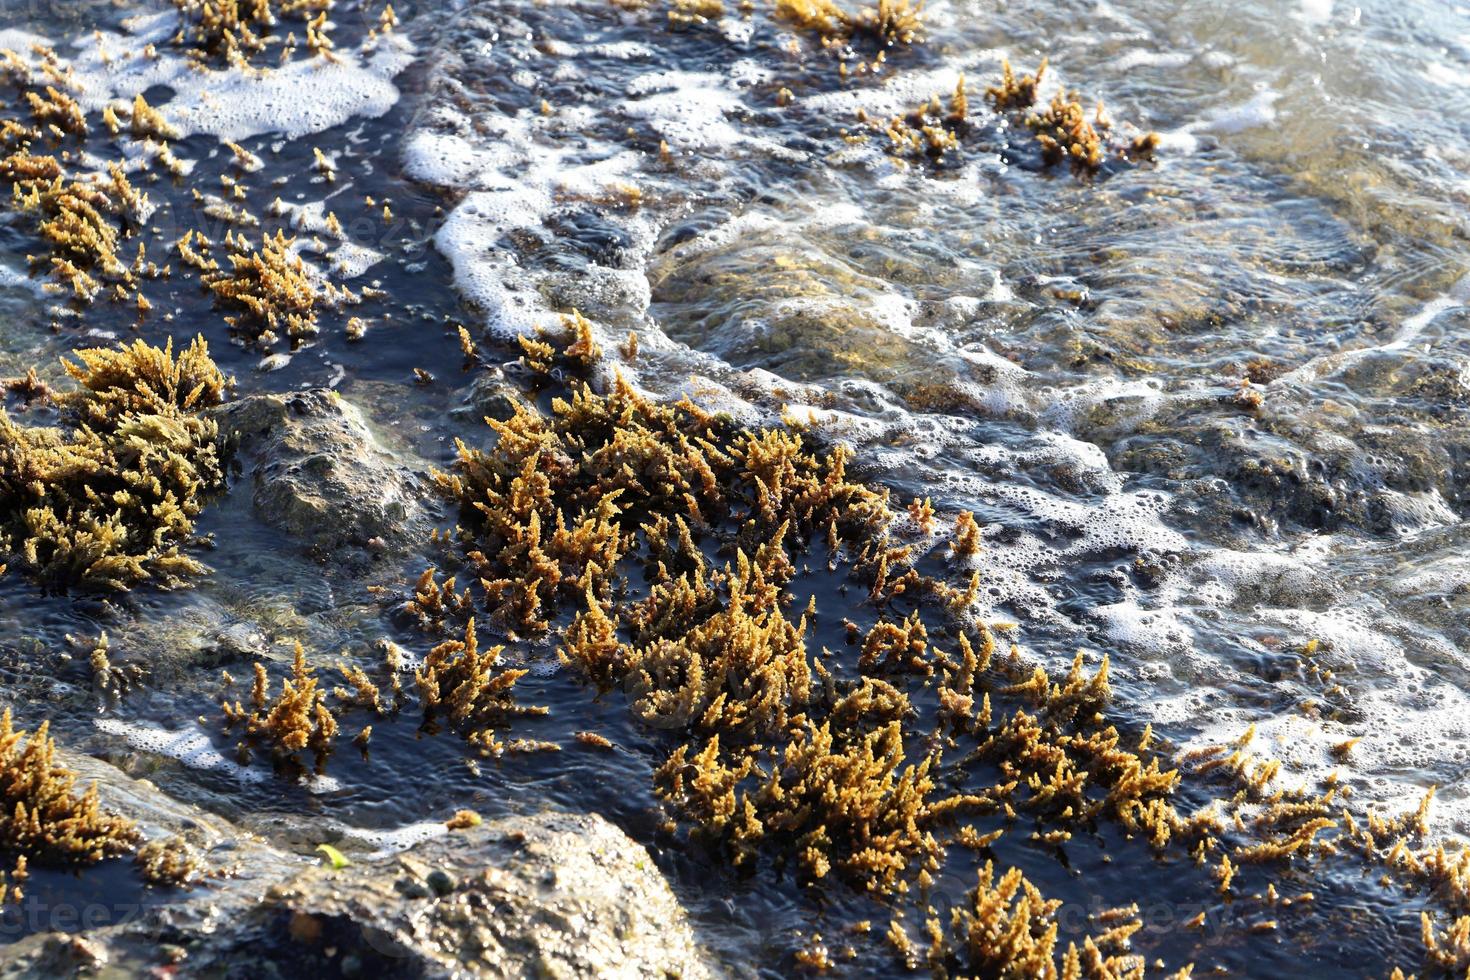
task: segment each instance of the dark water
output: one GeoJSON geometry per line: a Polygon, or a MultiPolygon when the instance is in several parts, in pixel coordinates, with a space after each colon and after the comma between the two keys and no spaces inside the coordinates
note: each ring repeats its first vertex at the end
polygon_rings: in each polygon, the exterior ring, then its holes
{"type": "MultiPolygon", "coordinates": [[[[68,310],[23,284],[0,291],[0,368],[13,375],[101,339],[204,335],[241,394],[330,385],[367,413],[386,444],[421,467],[449,465],[455,436],[484,441],[456,331],[467,325],[493,360],[514,360],[513,334],[575,305],[595,321],[608,349],[631,330],[648,356],[636,382],[662,396],[689,389],[756,420],[810,408],[830,436],[856,446],[863,475],[947,511],[972,509],[985,529],[979,619],[1017,621],[1027,653],[1058,667],[1079,647],[1110,654],[1120,724],[1188,746],[1224,741],[1256,722],[1259,748],[1303,784],[1339,767],[1328,746],[1362,736],[1346,773],[1365,798],[1402,810],[1437,783],[1436,832],[1465,834],[1467,672],[1463,477],[1470,351],[1465,223],[1467,16],[1437,5],[1311,3],[931,4],[927,45],[893,55],[879,78],[840,79],[834,59],[757,14],[686,29],[597,3],[398,6],[417,53],[394,79],[396,104],[290,140],[267,130],[240,140],[266,164],[247,180],[249,210],[326,200],[357,243],[384,256],[349,286],[378,285],[386,296],[322,316],[321,335],[274,371],[259,370],[266,352],[240,343],[190,278],[149,284],[155,313],[142,322],[106,303],[68,310]],[[878,139],[850,144],[859,107],[877,118],[904,112],[967,76],[974,105],[1006,56],[1029,70],[1045,53],[1059,82],[1106,100],[1113,115],[1164,135],[1157,165],[1112,167],[1094,182],[1045,169],[1024,133],[984,109],[944,163],[890,160],[878,139]],[[1314,639],[1340,691],[1301,671],[1295,649],[1314,639]],[[313,146],[337,155],[335,183],[312,177],[313,146]],[[349,315],[370,323],[360,343],[343,336],[349,315]]],[[[565,750],[470,764],[461,740],[404,718],[376,724],[368,758],[344,748],[316,780],[234,763],[232,742],[195,718],[213,714],[219,666],[208,656],[222,630],[258,638],[281,664],[299,639],[323,671],[342,655],[375,666],[382,637],[420,654],[433,642],[392,615],[395,602],[430,554],[376,561],[364,577],[311,554],[259,520],[241,482],[203,518],[213,576],[187,593],[43,597],[19,577],[0,578],[0,673],[23,724],[48,716],[64,745],[106,757],[174,794],[307,850],[325,839],[367,849],[394,846],[461,806],[492,814],[554,806],[602,812],[651,848],[712,948],[732,972],[786,975],[797,930],[854,946],[853,972],[893,973],[880,905],[839,888],[804,889],[776,865],[735,874],[698,847],[662,834],[648,775],[672,743],[633,722],[619,693],[598,700],[557,666],[551,641],[512,643],[506,658],[533,670],[516,691],[551,714],[517,722],[512,736],[564,742],[565,750]],[[117,656],[148,659],[153,679],[112,704],[56,656],[65,637],[107,630],[117,656]],[[617,743],[609,754],[571,740],[590,727],[617,743]],[[869,917],[873,936],[845,933],[869,917]]],[[[1313,890],[1316,902],[1285,915],[1245,901],[1200,903],[1213,884],[1185,855],[1160,859],[1107,826],[1057,852],[1009,832],[994,853],[1063,899],[1063,939],[1087,932],[1086,912],[1136,900],[1148,925],[1132,942],[1144,957],[1234,975],[1375,975],[1418,962],[1418,902],[1351,865],[1243,871],[1237,892],[1313,890]]],[[[199,132],[174,147],[195,166],[186,181],[149,183],[160,243],[196,227],[218,241],[226,230],[192,199],[233,171],[217,136],[199,132]]],[[[113,5],[0,3],[0,24],[56,40],[129,27],[113,5]]],[[[814,643],[842,649],[841,616],[862,616],[837,582],[812,577],[802,586],[819,599],[814,643]]],[[[953,855],[934,897],[942,909],[974,882],[969,854],[953,855]]],[[[55,893],[120,894],[132,886],[107,867],[55,893]]],[[[0,228],[0,261],[19,271],[32,244],[12,223],[0,228]]],[[[342,49],[358,43],[376,11],[334,15],[342,49]]],[[[155,105],[187,95],[149,86],[155,105]]]]}

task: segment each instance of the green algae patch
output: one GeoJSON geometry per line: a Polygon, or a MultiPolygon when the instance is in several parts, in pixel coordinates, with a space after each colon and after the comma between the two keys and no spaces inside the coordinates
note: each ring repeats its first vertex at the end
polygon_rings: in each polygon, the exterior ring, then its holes
{"type": "Polygon", "coordinates": [[[89,349],[76,353],[79,362],[63,362],[78,389],[56,395],[58,426],[26,426],[0,411],[0,548],[18,569],[50,588],[123,591],[145,583],[162,588],[181,587],[208,569],[186,552],[208,495],[222,488],[218,426],[204,411],[222,401],[228,382],[211,360],[204,339],[198,338],[175,357],[171,339],[162,350],[140,341],[117,349],[89,349]]]}

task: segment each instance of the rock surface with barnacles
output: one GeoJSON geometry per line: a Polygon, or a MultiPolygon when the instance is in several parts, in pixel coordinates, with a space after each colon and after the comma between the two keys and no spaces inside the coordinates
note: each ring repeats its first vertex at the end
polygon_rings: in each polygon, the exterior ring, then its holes
{"type": "MultiPolygon", "coordinates": [[[[172,965],[180,975],[489,977],[554,976],[644,977],[655,976],[705,977],[710,973],[681,907],[643,848],[598,815],[547,814],[499,820],[445,833],[390,857],[360,859],[341,869],[316,864],[267,885],[262,879],[300,860],[261,843],[250,852],[244,877],[207,886],[186,900],[150,908],[128,923],[77,935],[35,934],[0,952],[0,976],[46,977],[104,970],[110,975],[152,975],[172,965]]],[[[106,787],[103,797],[128,809],[127,794],[106,787]]]]}
{"type": "Polygon", "coordinates": [[[236,451],[235,458],[251,481],[254,506],[262,519],[321,553],[335,553],[346,545],[381,552],[421,538],[425,527],[421,475],[411,461],[390,450],[379,440],[361,409],[327,388],[283,394],[260,394],[236,401],[221,410],[220,422],[236,451]]]}

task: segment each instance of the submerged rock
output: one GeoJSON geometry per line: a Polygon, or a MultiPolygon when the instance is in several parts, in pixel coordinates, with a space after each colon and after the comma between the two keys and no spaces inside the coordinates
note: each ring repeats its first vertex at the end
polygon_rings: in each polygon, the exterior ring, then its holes
{"type": "Polygon", "coordinates": [[[152,908],[128,923],[79,935],[34,935],[0,952],[0,975],[50,977],[105,963],[110,975],[143,975],[164,968],[179,975],[242,976],[517,977],[527,976],[702,977],[710,975],[680,905],[642,847],[596,815],[547,814],[510,818],[443,834],[392,857],[359,861],[339,870],[315,865],[248,898],[233,882],[169,907],[152,908]]]}
{"type": "Polygon", "coordinates": [[[220,420],[252,482],[255,510],[265,522],[301,540],[317,552],[337,554],[343,546],[362,547],[376,553],[400,548],[425,533],[420,474],[405,460],[388,449],[378,439],[361,411],[331,390],[319,388],[289,394],[261,394],[242,399],[221,410],[220,420]]]}
{"type": "Polygon", "coordinates": [[[1465,440],[1456,430],[1429,431],[1412,424],[1366,426],[1332,420],[1314,412],[1307,423],[1279,413],[1233,414],[1192,406],[1176,414],[1165,414],[1145,427],[1142,437],[1122,440],[1113,455],[1114,464],[1122,469],[1163,476],[1184,485],[1198,501],[1199,523],[1218,531],[1228,527],[1263,530],[1270,534],[1303,529],[1329,533],[1346,529],[1393,535],[1456,522],[1465,502],[1463,470],[1467,454],[1465,440]]]}

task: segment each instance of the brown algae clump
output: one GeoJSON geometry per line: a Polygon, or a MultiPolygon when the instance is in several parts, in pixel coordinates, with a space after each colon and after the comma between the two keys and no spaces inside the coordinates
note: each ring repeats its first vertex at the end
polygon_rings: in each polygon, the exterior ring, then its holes
{"type": "Polygon", "coordinates": [[[883,47],[912,45],[923,39],[923,2],[915,5],[906,0],[877,0],[874,5],[853,13],[830,0],[775,0],[775,16],[798,29],[816,34],[824,45],[844,44],[860,37],[869,38],[883,47]]]}
{"type": "Polygon", "coordinates": [[[329,754],[338,731],[338,724],[326,701],[326,693],[306,663],[303,647],[297,642],[294,651],[291,678],[282,680],[280,693],[274,698],[270,698],[270,679],[263,665],[255,663],[249,711],[239,701],[222,703],[227,731],[239,726],[245,738],[241,743],[242,755],[250,745],[265,746],[276,758],[288,758],[309,747],[320,762],[329,754]]]}
{"type": "Polygon", "coordinates": [[[120,253],[122,236],[139,225],[148,211],[147,197],[133,187],[119,168],[112,166],[110,181],[104,181],[94,175],[86,179],[68,180],[55,168],[44,165],[50,159],[21,154],[8,157],[4,166],[6,175],[13,175],[12,204],[19,212],[35,216],[35,233],[49,251],[51,273],[61,286],[67,287],[79,300],[90,301],[109,282],[114,296],[127,296],[127,288],[136,290],[138,279],[145,271],[141,262],[126,263],[120,253]]]}
{"type": "Polygon", "coordinates": [[[32,734],[14,729],[9,708],[0,719],[0,847],[32,859],[51,864],[90,864],[132,852],[142,839],[134,823],[101,807],[95,785],[78,795],[75,775],[55,761],[55,747],[46,721],[32,734]]]}
{"type": "Polygon", "coordinates": [[[620,650],[610,672],[624,671],[635,697],[633,711],[641,720],[656,727],[695,731],[777,735],[787,730],[810,697],[812,678],[804,641],[806,622],[790,623],[774,599],[780,584],[770,582],[760,566],[762,556],[753,563],[740,554],[738,568],[723,576],[727,586],[722,608],[681,634],[674,633],[678,610],[689,594],[713,595],[705,581],[695,584],[696,593],[682,592],[683,579],[670,590],[661,589],[641,618],[650,641],[646,645],[620,650]],[[672,598],[673,609],[663,603],[672,598]]]}
{"type": "Polygon", "coordinates": [[[1029,109],[1036,103],[1038,87],[1047,67],[1047,59],[1043,58],[1034,74],[1028,74],[1017,77],[1014,73],[1009,60],[1003,61],[1001,80],[995,85],[987,88],[986,96],[997,112],[1029,109]]]}
{"type": "Polygon", "coordinates": [[[188,887],[196,885],[212,875],[201,857],[189,843],[180,836],[171,838],[161,838],[142,845],[134,855],[134,862],[139,874],[149,883],[157,886],[188,887]]]}
{"type": "MultiPolygon", "coordinates": [[[[612,578],[615,565],[631,552],[649,515],[681,512],[695,528],[730,520],[746,524],[743,539],[751,543],[770,537],[786,522],[794,533],[806,534],[819,524],[841,523],[848,532],[883,518],[882,496],[844,480],[845,454],[840,450],[823,459],[807,452],[795,434],[771,431],[758,434],[739,430],[687,401],[668,406],[645,399],[619,378],[605,396],[585,385],[554,401],[549,417],[520,402],[506,421],[486,420],[499,438],[489,452],[458,443],[458,460],[451,472],[435,474],[440,493],[460,507],[460,525],[452,536],[495,618],[513,629],[547,629],[546,614],[557,601],[583,601],[590,587],[599,595],[612,578]]],[[[525,363],[540,374],[553,367],[549,344],[530,342],[525,363]]],[[[559,355],[557,367],[581,374],[585,343],[575,336],[567,354],[559,355]]],[[[683,555],[691,570],[696,556],[683,555]]],[[[669,541],[648,542],[661,550],[669,541]]]]}
{"type": "Polygon", "coordinates": [[[502,646],[480,651],[474,623],[472,618],[466,626],[464,640],[449,640],[428,651],[423,667],[414,672],[426,720],[440,714],[474,746],[486,755],[499,755],[505,748],[494,738],[494,728],[517,716],[546,714],[547,708],[517,704],[511,690],[526,671],[501,668],[499,661],[502,646]]]}
{"type": "Polygon", "coordinates": [[[1049,63],[1043,58],[1035,74],[1016,76],[1008,60],[1003,62],[1001,80],[986,90],[986,96],[997,113],[1019,113],[1021,122],[1034,133],[1044,163],[1050,167],[1067,161],[1075,174],[1089,176],[1098,173],[1109,155],[1133,161],[1151,159],[1159,144],[1157,133],[1139,133],[1135,130],[1128,136],[1118,134],[1099,100],[1090,118],[1077,92],[1058,91],[1047,105],[1034,112],[1039,86],[1049,63]]]}
{"type": "Polygon", "coordinates": [[[55,743],[49,734],[49,722],[44,722],[32,733],[16,730],[8,707],[0,718],[0,847],[17,857],[13,873],[0,876],[0,897],[16,903],[24,898],[22,890],[31,863],[51,867],[74,868],[132,854],[138,874],[150,885],[173,887],[192,885],[211,875],[202,856],[182,838],[162,839],[146,842],[135,822],[102,806],[96,784],[79,793],[76,774],[57,760],[55,743]]]}
{"type": "Polygon", "coordinates": [[[859,120],[872,130],[879,131],[888,138],[890,154],[896,157],[922,159],[927,157],[941,160],[947,152],[959,148],[959,135],[967,129],[968,101],[964,76],[960,74],[947,108],[938,95],[904,116],[894,116],[884,123],[869,119],[864,111],[859,113],[859,120]]]}
{"type": "MultiPolygon", "coordinates": [[[[923,957],[935,974],[1013,978],[1054,977],[1107,979],[1144,976],[1142,958],[1128,954],[1128,938],[1143,927],[1135,907],[1105,910],[1095,917],[1102,924],[1117,923],[1101,933],[1084,938],[1082,947],[1070,942],[1064,954],[1059,949],[1056,914],[1063,903],[1046,897],[1015,867],[997,876],[993,862],[987,861],[978,874],[977,883],[962,905],[952,910],[947,932],[938,918],[929,918],[924,927],[930,943],[923,957]],[[1059,971],[1056,960],[1059,952],[1062,957],[1059,971]]],[[[900,949],[909,942],[897,920],[890,927],[890,940],[900,949]]],[[[1172,975],[1180,980],[1190,977],[1188,967],[1172,975]]]]}
{"type": "MultiPolygon", "coordinates": [[[[901,519],[883,494],[848,478],[846,451],[821,451],[801,427],[746,428],[688,401],[657,403],[615,376],[602,392],[591,388],[591,329],[578,316],[562,335],[524,339],[522,360],[537,401],[513,401],[482,449],[460,443],[452,471],[436,475],[438,490],[458,508],[459,526],[436,541],[456,579],[426,572],[410,605],[424,625],[436,629],[484,608],[498,628],[539,634],[559,632],[559,658],[603,692],[621,690],[632,716],[664,741],[653,776],[655,792],[695,839],[742,866],[775,856],[808,884],[841,880],[898,907],[917,893],[924,941],[916,943],[898,920],[888,936],[902,958],[940,973],[994,976],[1140,977],[1144,962],[1128,949],[1138,918],[1127,909],[1108,912],[1090,937],[1058,938],[1057,906],[1015,870],[992,863],[964,904],[943,915],[923,899],[956,846],[985,853],[1025,825],[1036,844],[1054,850],[1107,822],[1159,854],[1187,852],[1198,864],[1201,899],[1217,901],[1207,868],[1244,869],[1306,863],[1355,846],[1439,894],[1470,896],[1470,854],[1440,857],[1393,842],[1421,834],[1427,808],[1344,831],[1331,797],[1274,786],[1278,765],[1250,760],[1242,745],[1168,763],[1150,730],[1129,737],[1108,721],[1109,663],[1078,654],[1068,672],[1049,673],[1002,646],[986,625],[954,618],[975,598],[983,533],[973,514],[961,513],[947,535],[930,503],[918,500],[901,519]],[[848,656],[808,649],[817,603],[792,594],[807,583],[813,556],[860,586],[851,597],[848,656]],[[1218,777],[1230,780],[1226,797],[1191,814],[1174,802],[1186,778],[1198,789],[1218,777]],[[970,577],[968,590],[949,585],[941,568],[970,577]]],[[[459,701],[466,733],[506,717],[510,675],[468,635],[434,657],[433,711],[459,701]]],[[[1435,931],[1433,948],[1449,957],[1454,937],[1435,931]]]]}
{"type": "Polygon", "coordinates": [[[128,347],[83,349],[74,353],[80,363],[63,362],[64,368],[83,390],[77,394],[60,396],[64,404],[76,410],[87,424],[102,425],[119,415],[131,413],[166,414],[171,411],[194,412],[222,403],[229,382],[209,357],[207,344],[200,335],[175,358],[171,338],[162,349],[137,341],[128,347]]]}
{"type": "Polygon", "coordinates": [[[198,338],[175,358],[171,340],[163,350],[139,341],[128,347],[78,351],[79,363],[64,364],[80,389],[57,396],[63,428],[22,426],[0,411],[0,548],[13,554],[26,572],[50,586],[124,590],[146,581],[162,588],[178,587],[207,569],[185,553],[206,497],[222,485],[217,424],[201,412],[221,401],[227,382],[209,357],[203,338],[198,338]]]}
{"type": "Polygon", "coordinates": [[[678,26],[693,26],[702,25],[717,20],[726,13],[722,0],[672,0],[667,15],[670,24],[678,26]]]}
{"type": "Polygon", "coordinates": [[[483,823],[483,819],[477,811],[466,809],[457,810],[445,823],[446,828],[450,830],[463,830],[479,826],[483,823]]]}
{"type": "Polygon", "coordinates": [[[1058,93],[1043,111],[1028,114],[1024,122],[1035,133],[1043,161],[1049,166],[1068,161],[1074,173],[1091,176],[1100,170],[1108,153],[1130,160],[1151,159],[1158,142],[1158,134],[1150,133],[1138,135],[1128,142],[1119,142],[1114,133],[1114,127],[1101,102],[1097,103],[1090,121],[1077,93],[1058,93]]]}
{"type": "Polygon", "coordinates": [[[141,93],[135,96],[131,111],[131,133],[135,139],[179,140],[181,134],[180,130],[169,122],[158,110],[148,104],[141,93]]]}
{"type": "Polygon", "coordinates": [[[762,839],[785,842],[809,877],[819,879],[834,871],[880,894],[907,890],[906,876],[920,866],[936,871],[944,851],[928,828],[932,818],[963,801],[933,799],[937,755],[906,766],[901,727],[896,720],[881,728],[834,736],[830,722],[800,733],[779,752],[772,749],[767,760],[770,774],[741,789],[758,770],[757,756],[738,752],[723,757],[717,735],[699,753],[691,754],[689,745],[681,746],[655,775],[659,791],[705,831],[730,845],[737,865],[752,855],[762,839]]]}
{"type": "Polygon", "coordinates": [[[30,109],[33,120],[40,125],[52,128],[56,131],[76,136],[87,136],[88,130],[84,111],[74,98],[47,84],[43,94],[31,90],[24,94],[30,109]]]}
{"type": "Polygon", "coordinates": [[[330,57],[332,45],[327,33],[327,16],[335,0],[173,0],[184,23],[174,41],[178,45],[191,45],[191,57],[202,64],[216,58],[232,65],[247,65],[251,57],[264,52],[272,42],[282,44],[281,60],[287,59],[296,46],[295,33],[291,32],[283,43],[275,33],[283,17],[293,17],[301,23],[307,48],[312,53],[330,57]]]}
{"type": "Polygon", "coordinates": [[[1103,163],[1103,137],[1100,133],[1107,133],[1111,127],[1100,102],[1096,107],[1094,118],[1090,121],[1076,93],[1065,94],[1058,92],[1044,111],[1029,115],[1026,120],[1028,126],[1035,132],[1044,161],[1051,166],[1068,160],[1076,171],[1095,172],[1103,163]]]}
{"type": "MultiPolygon", "coordinates": [[[[140,232],[152,211],[147,196],[133,186],[121,165],[88,163],[89,156],[65,147],[46,154],[37,149],[42,140],[56,144],[85,140],[89,130],[84,109],[66,90],[78,91],[75,81],[59,67],[53,52],[39,47],[32,52],[42,58],[40,69],[33,69],[12,52],[0,52],[0,72],[17,90],[10,103],[29,105],[30,126],[14,118],[0,118],[0,179],[9,183],[11,210],[32,220],[28,230],[42,247],[29,257],[31,264],[47,269],[56,281],[45,288],[54,293],[69,290],[78,301],[88,302],[105,289],[113,299],[135,298],[139,278],[156,274],[155,268],[144,263],[141,254],[130,264],[122,255],[122,240],[140,232]]],[[[139,102],[148,115],[144,122],[157,134],[172,128],[145,103],[139,102]]],[[[102,115],[115,135],[116,113],[109,106],[102,115]]]]}
{"type": "Polygon", "coordinates": [[[295,342],[318,333],[318,307],[357,302],[359,298],[350,291],[319,279],[292,247],[296,241],[278,230],[275,236],[265,236],[258,250],[242,235],[227,233],[224,246],[228,249],[229,269],[220,268],[217,262],[192,249],[194,244],[209,248],[202,236],[188,235],[178,244],[184,260],[201,268],[204,283],[221,303],[243,309],[243,313],[225,319],[239,331],[267,348],[278,341],[283,333],[295,342]]]}
{"type": "MultiPolygon", "coordinates": [[[[550,415],[518,402],[506,421],[488,420],[498,439],[488,451],[460,445],[455,470],[438,476],[439,491],[460,506],[460,526],[450,539],[495,618],[508,627],[543,632],[571,606],[560,657],[603,689],[624,686],[633,714],[652,729],[669,732],[677,744],[654,778],[660,797],[739,863],[770,847],[793,858],[810,881],[833,874],[879,894],[905,893],[913,876],[938,872],[945,849],[935,830],[963,811],[1002,811],[1008,802],[997,794],[958,794],[939,790],[943,758],[936,747],[911,759],[906,739],[914,709],[903,690],[878,677],[839,682],[806,648],[808,611],[795,616],[787,589],[796,573],[790,552],[824,539],[833,548],[850,545],[876,603],[924,592],[907,547],[892,545],[888,532],[895,519],[886,495],[848,480],[845,451],[816,452],[795,429],[744,429],[689,402],[656,404],[616,378],[605,395],[575,381],[571,397],[552,400],[550,415]],[[620,564],[641,562],[651,582],[645,599],[615,603],[620,564]],[[700,539],[722,541],[731,559],[722,570],[713,566],[700,539]]],[[[958,661],[934,648],[919,612],[872,628],[859,667],[871,673],[929,676],[942,666],[951,713],[967,731],[977,711],[975,686],[989,665],[993,642],[987,636],[978,653],[965,638],[958,661]]],[[[1118,788],[1118,803],[1173,789],[1172,774],[1152,778],[1153,769],[1105,738],[1077,746],[1081,768],[1118,788]]],[[[1036,686],[1051,719],[1040,737],[1061,738],[1081,715],[1090,723],[1106,694],[1106,673],[1036,686]]],[[[526,340],[523,362],[539,380],[584,374],[586,329],[573,329],[560,352],[548,339],[526,340]]],[[[445,608],[445,589],[421,580],[416,606],[445,608]]],[[[448,587],[449,605],[467,601],[448,587]]]]}

